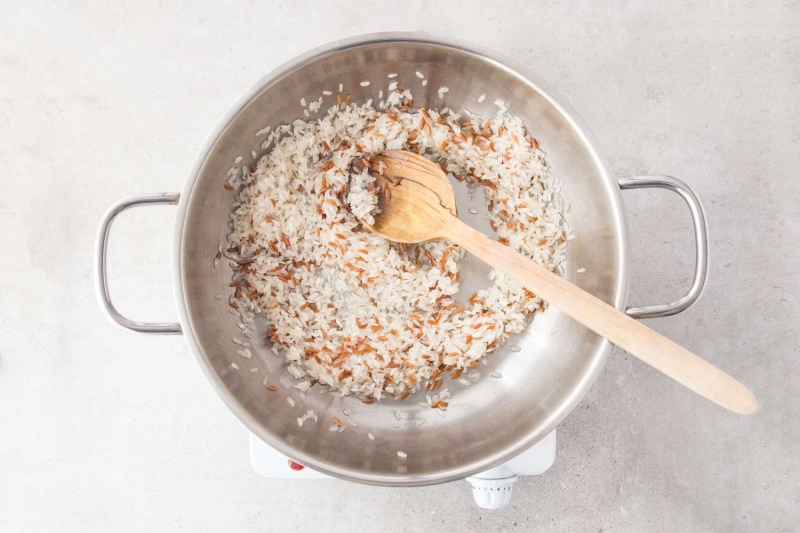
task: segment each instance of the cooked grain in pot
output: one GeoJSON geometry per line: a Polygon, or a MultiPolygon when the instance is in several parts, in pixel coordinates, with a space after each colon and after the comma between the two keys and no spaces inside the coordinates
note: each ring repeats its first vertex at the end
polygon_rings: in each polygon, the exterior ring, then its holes
{"type": "MultiPolygon", "coordinates": [[[[527,325],[528,320],[545,306],[540,299],[497,270],[490,273],[491,286],[458,301],[460,248],[444,241],[405,246],[390,242],[364,228],[376,206],[377,196],[369,173],[352,171],[353,163],[389,149],[405,149],[426,155],[465,186],[484,188],[490,220],[499,240],[551,270],[558,270],[564,262],[570,227],[565,221],[558,183],[550,172],[545,157],[518,118],[508,112],[501,101],[497,114],[486,121],[477,116],[463,117],[451,110],[413,109],[412,93],[390,87],[385,111],[345,101],[332,106],[321,120],[296,122],[273,129],[264,143],[273,149],[236,183],[243,186],[234,205],[233,230],[224,253],[234,265],[235,304],[246,328],[256,314],[264,315],[269,325],[266,333],[304,393],[315,383],[335,389],[343,395],[355,394],[369,403],[389,396],[400,399],[420,390],[437,391],[448,376],[454,379],[527,325]]],[[[447,406],[445,390],[432,402],[443,416],[447,406]]]]}

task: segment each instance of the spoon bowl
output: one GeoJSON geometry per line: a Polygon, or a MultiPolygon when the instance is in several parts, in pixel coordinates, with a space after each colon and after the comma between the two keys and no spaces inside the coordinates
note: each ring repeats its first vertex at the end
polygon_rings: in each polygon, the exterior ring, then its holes
{"type": "Polygon", "coordinates": [[[452,222],[452,218],[458,216],[453,188],[448,179],[437,165],[428,159],[412,152],[396,150],[382,153],[372,157],[371,163],[377,183],[385,192],[379,195],[378,204],[380,212],[375,214],[373,228],[387,239],[403,243],[416,243],[445,238],[447,225],[452,222]]]}

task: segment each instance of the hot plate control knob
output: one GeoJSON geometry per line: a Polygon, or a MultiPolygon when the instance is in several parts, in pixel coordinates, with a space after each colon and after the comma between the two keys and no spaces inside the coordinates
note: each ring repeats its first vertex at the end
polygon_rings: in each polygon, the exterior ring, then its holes
{"type": "Polygon", "coordinates": [[[467,480],[471,485],[474,498],[478,506],[485,509],[501,509],[507,506],[511,501],[513,485],[518,480],[517,475],[499,479],[486,479],[475,477],[468,477],[467,480]]]}

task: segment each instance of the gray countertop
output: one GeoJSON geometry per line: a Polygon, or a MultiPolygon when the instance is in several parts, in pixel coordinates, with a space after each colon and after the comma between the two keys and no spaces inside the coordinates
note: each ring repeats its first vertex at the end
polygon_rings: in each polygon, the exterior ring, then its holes
{"type": "MultiPolygon", "coordinates": [[[[800,6],[797,2],[627,3],[439,2],[182,2],[145,1],[133,3],[15,3],[4,7],[0,23],[0,239],[6,250],[0,261],[0,531],[354,531],[613,531],[792,531],[800,524],[799,332],[800,226],[800,6]],[[709,283],[703,298],[683,314],[647,323],[750,385],[760,402],[760,412],[748,418],[733,415],[701,399],[617,350],[582,404],[560,425],[557,464],[546,474],[519,482],[510,508],[496,513],[476,509],[465,482],[404,490],[361,486],[338,481],[284,481],[259,478],[248,464],[247,432],[214,395],[180,337],[144,338],[109,325],[95,303],[91,269],[93,238],[101,213],[117,198],[137,193],[181,190],[196,150],[230,104],[265,72],[314,46],[355,34],[391,30],[422,30],[473,41],[516,59],[548,81],[577,108],[604,148],[617,175],[668,174],[684,180],[696,190],[707,210],[711,256],[709,283]]],[[[691,226],[684,205],[666,191],[625,192],[632,251],[631,303],[654,303],[676,298],[686,289],[692,272],[691,226]]],[[[169,268],[174,211],[162,209],[130,214],[116,226],[111,259],[112,286],[122,311],[135,317],[168,320],[174,316],[169,268]]]]}

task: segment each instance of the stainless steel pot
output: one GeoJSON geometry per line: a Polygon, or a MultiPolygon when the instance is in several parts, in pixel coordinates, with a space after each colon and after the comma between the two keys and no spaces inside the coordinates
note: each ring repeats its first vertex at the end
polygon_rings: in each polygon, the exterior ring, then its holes
{"type": "MultiPolygon", "coordinates": [[[[287,403],[294,381],[262,342],[254,350],[260,373],[232,370],[231,362],[242,363],[231,340],[239,331],[225,303],[214,296],[228,293],[231,272],[225,264],[212,268],[218,243],[225,238],[233,194],[222,187],[232,161],[241,154],[247,166],[254,162],[250,149],[263,156],[255,132],[267,124],[276,125],[302,118],[301,97],[316,98],[325,90],[336,92],[340,82],[356,101],[375,100],[392,80],[412,89],[416,106],[466,108],[486,116],[495,113],[494,99],[502,98],[513,113],[521,117],[547,154],[553,173],[564,181],[563,195],[572,208],[567,217],[577,236],[569,248],[566,279],[621,309],[625,308],[628,274],[627,234],[619,191],[634,188],[665,188],[680,194],[689,206],[695,230],[697,260],[693,284],[685,297],[668,304],[626,309],[631,316],[643,318],[674,314],[690,306],[702,292],[707,266],[706,230],[700,203],[688,187],[672,177],[656,176],[615,179],[596,141],[576,113],[542,81],[511,62],[481,48],[416,34],[376,34],[345,40],[309,52],[268,74],[238,101],[211,134],[196,160],[183,193],[150,195],[123,200],[108,210],[99,229],[96,253],[97,290],[102,308],[121,326],[144,333],[183,333],[213,388],[248,429],[276,449],[318,471],[349,480],[380,485],[423,485],[459,479],[505,462],[545,436],[574,408],[600,373],[610,344],[553,308],[537,316],[530,327],[489,357],[489,368],[477,367],[486,378],[492,370],[502,371],[503,379],[483,379],[469,387],[449,386],[454,396],[446,418],[418,405],[419,397],[368,405],[351,398],[313,392],[294,409],[287,403]],[[109,227],[116,216],[129,207],[152,204],[177,204],[179,210],[174,247],[174,283],[180,323],[139,323],[117,313],[108,295],[105,258],[109,227]],[[359,426],[340,433],[329,433],[330,417],[349,407],[359,426]],[[308,408],[316,410],[321,421],[298,427],[295,420],[308,408]],[[265,370],[280,390],[269,393],[262,384],[265,370]],[[394,409],[402,412],[401,430],[395,430],[394,409]],[[414,71],[423,72],[429,83],[424,88],[414,71]],[[437,93],[441,86],[450,88],[442,100],[437,93]],[[514,344],[522,348],[518,354],[508,350],[514,344]],[[423,416],[427,422],[419,428],[416,421],[423,416]],[[398,458],[397,451],[407,452],[407,459],[398,458]]],[[[463,292],[485,283],[486,267],[467,256],[462,269],[463,292]]],[[[457,199],[464,214],[470,198],[460,189],[457,199]]]]}

